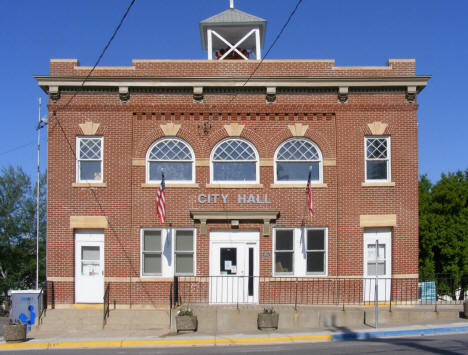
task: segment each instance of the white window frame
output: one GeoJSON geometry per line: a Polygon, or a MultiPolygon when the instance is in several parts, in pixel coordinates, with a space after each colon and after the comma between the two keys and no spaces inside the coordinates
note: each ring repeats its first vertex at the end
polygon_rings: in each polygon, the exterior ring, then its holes
{"type": "MultiPolygon", "coordinates": [[[[259,155],[257,150],[253,143],[243,138],[239,137],[228,137],[218,142],[213,148],[210,155],[210,182],[213,184],[247,184],[245,185],[252,184],[259,184],[260,179],[259,174],[260,174],[259,165],[259,155]],[[255,181],[228,180],[217,180],[219,181],[214,180],[214,162],[213,160],[214,154],[218,147],[224,143],[230,140],[237,140],[242,141],[246,143],[253,149],[255,156],[255,173],[256,177],[255,181]]],[[[230,160],[225,162],[242,162],[241,160],[235,161],[230,160]]],[[[218,162],[222,162],[224,161],[215,161],[218,162]]],[[[248,162],[254,162],[252,161],[245,161],[248,162]]]]}
{"type": "MultiPolygon", "coordinates": [[[[316,149],[319,156],[319,180],[311,180],[311,184],[323,184],[323,156],[321,151],[317,144],[311,140],[307,138],[303,137],[293,137],[284,141],[279,145],[275,151],[274,156],[274,184],[286,184],[303,183],[307,183],[307,178],[303,180],[290,180],[286,181],[277,179],[277,164],[278,160],[277,159],[279,151],[287,142],[297,140],[305,140],[311,143],[316,149]]],[[[305,160],[290,160],[285,162],[308,162],[305,160]]],[[[315,162],[314,160],[310,162],[315,162]]]]}
{"type": "Polygon", "coordinates": [[[104,136],[77,136],[76,139],[76,183],[103,183],[104,168],[103,170],[104,152],[104,136]],[[80,143],[82,139],[99,139],[101,142],[101,150],[100,169],[101,171],[99,180],[81,180],[80,177],[81,161],[100,161],[97,159],[80,159],[81,154],[80,143]]]}
{"type": "Polygon", "coordinates": [[[364,163],[365,161],[364,167],[365,169],[364,174],[365,182],[371,183],[376,182],[374,183],[385,182],[391,182],[391,143],[390,136],[364,136],[364,163]],[[368,159],[367,154],[367,141],[370,139],[387,139],[387,159],[368,159]],[[368,161],[373,161],[373,160],[377,161],[381,161],[386,160],[387,164],[387,179],[367,179],[367,165],[368,161]]]}
{"type": "MultiPolygon", "coordinates": [[[[150,180],[150,162],[156,160],[150,160],[149,157],[151,152],[156,145],[165,140],[175,140],[179,141],[185,145],[189,149],[192,156],[191,164],[192,170],[192,175],[190,180],[166,180],[166,183],[173,184],[180,184],[195,183],[195,155],[193,150],[190,144],[184,140],[178,137],[169,136],[167,137],[163,137],[153,142],[147,151],[145,160],[146,170],[146,184],[160,184],[161,178],[154,180],[150,180]]],[[[189,162],[184,160],[158,160],[161,162],[189,162]]]]}
{"type": "Polygon", "coordinates": [[[143,278],[166,277],[181,276],[196,276],[197,270],[196,271],[197,262],[196,257],[197,251],[197,236],[195,228],[183,227],[180,228],[176,227],[165,228],[143,227],[140,230],[140,276],[143,278]],[[176,258],[175,249],[176,230],[188,230],[193,231],[193,274],[176,274],[175,269],[175,262],[176,258]],[[161,231],[161,274],[144,274],[143,269],[144,263],[143,252],[144,232],[147,231],[161,231]],[[166,245],[166,240],[171,230],[172,228],[172,238],[170,254],[171,258],[170,262],[168,260],[164,249],[166,245]]]}
{"type": "Polygon", "coordinates": [[[164,243],[165,239],[163,236],[163,229],[157,228],[142,228],[140,234],[140,275],[143,277],[147,277],[162,276],[163,274],[163,265],[164,243]],[[145,252],[144,247],[144,235],[145,231],[161,231],[161,241],[160,252],[150,252],[152,251],[145,252]],[[161,256],[161,273],[144,273],[144,255],[145,253],[152,254],[160,254],[161,256]]]}
{"type": "Polygon", "coordinates": [[[295,260],[296,256],[296,232],[295,228],[289,228],[286,227],[282,228],[275,228],[273,233],[274,235],[272,247],[272,256],[273,254],[272,261],[273,259],[272,269],[273,275],[278,276],[294,276],[296,271],[296,264],[295,260]],[[293,247],[292,251],[285,251],[287,250],[279,251],[284,253],[288,252],[292,252],[292,272],[276,272],[276,267],[275,269],[276,261],[276,252],[277,254],[276,245],[276,240],[277,236],[276,235],[277,231],[292,231],[292,243],[293,247]]]}
{"type": "Polygon", "coordinates": [[[173,250],[174,260],[173,264],[174,270],[174,275],[177,276],[194,276],[196,273],[196,269],[195,271],[196,264],[195,260],[196,256],[195,249],[196,251],[196,229],[192,228],[174,228],[173,237],[174,235],[173,244],[173,250]],[[181,251],[177,252],[176,247],[177,230],[178,231],[188,231],[186,230],[192,231],[192,236],[193,240],[192,247],[193,245],[192,251],[188,252],[189,251],[181,251]],[[193,272],[191,273],[177,273],[176,270],[176,264],[177,254],[192,254],[193,256],[193,263],[192,268],[193,272]]]}
{"type": "Polygon", "coordinates": [[[276,277],[328,277],[328,227],[322,226],[318,226],[316,227],[283,227],[273,228],[272,259],[272,275],[276,277]],[[276,257],[276,230],[293,230],[293,273],[283,273],[275,271],[276,257]],[[307,272],[307,230],[323,230],[325,239],[324,244],[325,249],[324,262],[324,272],[315,272],[311,273],[307,272]],[[304,232],[304,241],[301,240],[302,232],[304,232]],[[302,243],[305,243],[304,250],[302,243]],[[303,249],[305,253],[304,255],[303,249]]]}
{"type": "Polygon", "coordinates": [[[305,269],[306,275],[321,276],[327,276],[328,272],[328,228],[322,228],[312,227],[310,228],[305,228],[305,241],[304,241],[306,245],[305,248],[306,252],[305,261],[305,269]],[[324,271],[322,272],[307,272],[307,252],[310,252],[309,251],[313,252],[314,251],[323,251],[324,253],[324,271]],[[307,240],[307,231],[309,231],[310,230],[320,230],[324,232],[324,249],[322,250],[310,250],[308,249],[307,240]]]}

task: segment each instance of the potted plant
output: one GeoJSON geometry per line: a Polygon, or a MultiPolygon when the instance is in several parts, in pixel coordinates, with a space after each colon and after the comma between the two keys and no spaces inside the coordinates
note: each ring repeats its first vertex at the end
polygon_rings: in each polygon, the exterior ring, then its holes
{"type": "Polygon", "coordinates": [[[12,322],[11,319],[8,324],[4,325],[4,338],[6,342],[24,342],[26,339],[26,331],[27,325],[25,324],[20,323],[16,321],[12,322]]]}
{"type": "Polygon", "coordinates": [[[258,329],[262,330],[263,329],[278,329],[279,314],[275,312],[275,310],[271,307],[269,308],[264,308],[263,312],[259,313],[258,316],[257,321],[258,329]]]}
{"type": "Polygon", "coordinates": [[[176,318],[176,324],[177,332],[182,331],[196,331],[198,323],[197,318],[193,313],[193,311],[189,306],[185,305],[184,305],[177,311],[176,318]]]}

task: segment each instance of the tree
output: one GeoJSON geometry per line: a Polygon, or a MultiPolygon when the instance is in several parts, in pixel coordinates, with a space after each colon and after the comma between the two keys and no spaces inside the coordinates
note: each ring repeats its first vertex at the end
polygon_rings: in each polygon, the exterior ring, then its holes
{"type": "Polygon", "coordinates": [[[419,266],[421,277],[433,277],[438,274],[450,275],[453,279],[454,285],[445,285],[447,293],[451,293],[454,297],[454,290],[460,288],[465,291],[467,285],[461,281],[468,278],[468,169],[463,172],[459,171],[447,175],[442,174],[441,180],[433,186],[426,176],[422,176],[419,183],[419,223],[420,251],[419,266]]]}
{"type": "MultiPolygon", "coordinates": [[[[35,288],[36,262],[36,202],[35,193],[36,189],[31,186],[30,178],[19,168],[10,167],[1,170],[0,179],[0,296],[4,295],[9,289],[35,288]]],[[[41,178],[40,201],[40,253],[39,257],[40,263],[40,281],[45,280],[45,247],[46,225],[46,177],[44,174],[41,178]]]]}

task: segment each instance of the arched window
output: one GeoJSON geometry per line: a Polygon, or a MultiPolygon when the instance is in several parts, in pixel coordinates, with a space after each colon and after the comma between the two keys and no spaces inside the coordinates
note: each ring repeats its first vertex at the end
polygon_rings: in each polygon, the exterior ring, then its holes
{"type": "Polygon", "coordinates": [[[213,149],[211,156],[211,181],[215,183],[258,183],[258,155],[253,145],[249,142],[240,138],[227,138],[216,145],[213,149]]]}
{"type": "Polygon", "coordinates": [[[282,143],[277,149],[275,156],[275,182],[302,182],[307,181],[310,167],[312,167],[311,182],[322,183],[322,156],[320,150],[316,144],[307,138],[291,138],[282,143]]]}
{"type": "Polygon", "coordinates": [[[146,161],[147,183],[161,182],[161,168],[165,169],[164,170],[166,182],[167,181],[176,183],[181,182],[185,183],[190,182],[194,182],[194,154],[192,149],[187,142],[179,138],[173,137],[158,139],[149,149],[147,154],[146,161]]]}

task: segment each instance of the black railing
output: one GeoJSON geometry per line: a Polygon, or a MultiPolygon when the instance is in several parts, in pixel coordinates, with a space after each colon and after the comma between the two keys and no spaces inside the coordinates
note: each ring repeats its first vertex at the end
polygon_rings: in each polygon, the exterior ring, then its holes
{"type": "Polygon", "coordinates": [[[365,305],[372,304],[376,301],[390,305],[395,304],[399,305],[442,304],[462,304],[463,297],[459,296],[465,292],[463,288],[456,290],[453,281],[449,278],[439,278],[432,281],[426,281],[420,282],[418,278],[391,278],[381,277],[377,278],[378,290],[378,298],[375,297],[375,289],[376,279],[372,277],[363,278],[343,277],[270,277],[248,276],[226,276],[179,276],[177,282],[171,283],[170,298],[170,307],[177,303],[206,304],[285,304],[297,306],[302,305],[353,305],[365,305]],[[452,285],[451,289],[445,285],[452,285]]]}
{"type": "Polygon", "coordinates": [[[103,323],[102,327],[104,328],[107,322],[107,318],[109,317],[110,309],[110,284],[108,284],[105,291],[103,299],[103,323]]]}
{"type": "Polygon", "coordinates": [[[40,292],[38,296],[38,303],[40,308],[40,312],[38,318],[38,325],[41,325],[42,323],[43,318],[46,314],[48,305],[47,294],[47,287],[45,284],[44,287],[42,287],[40,292]]]}

